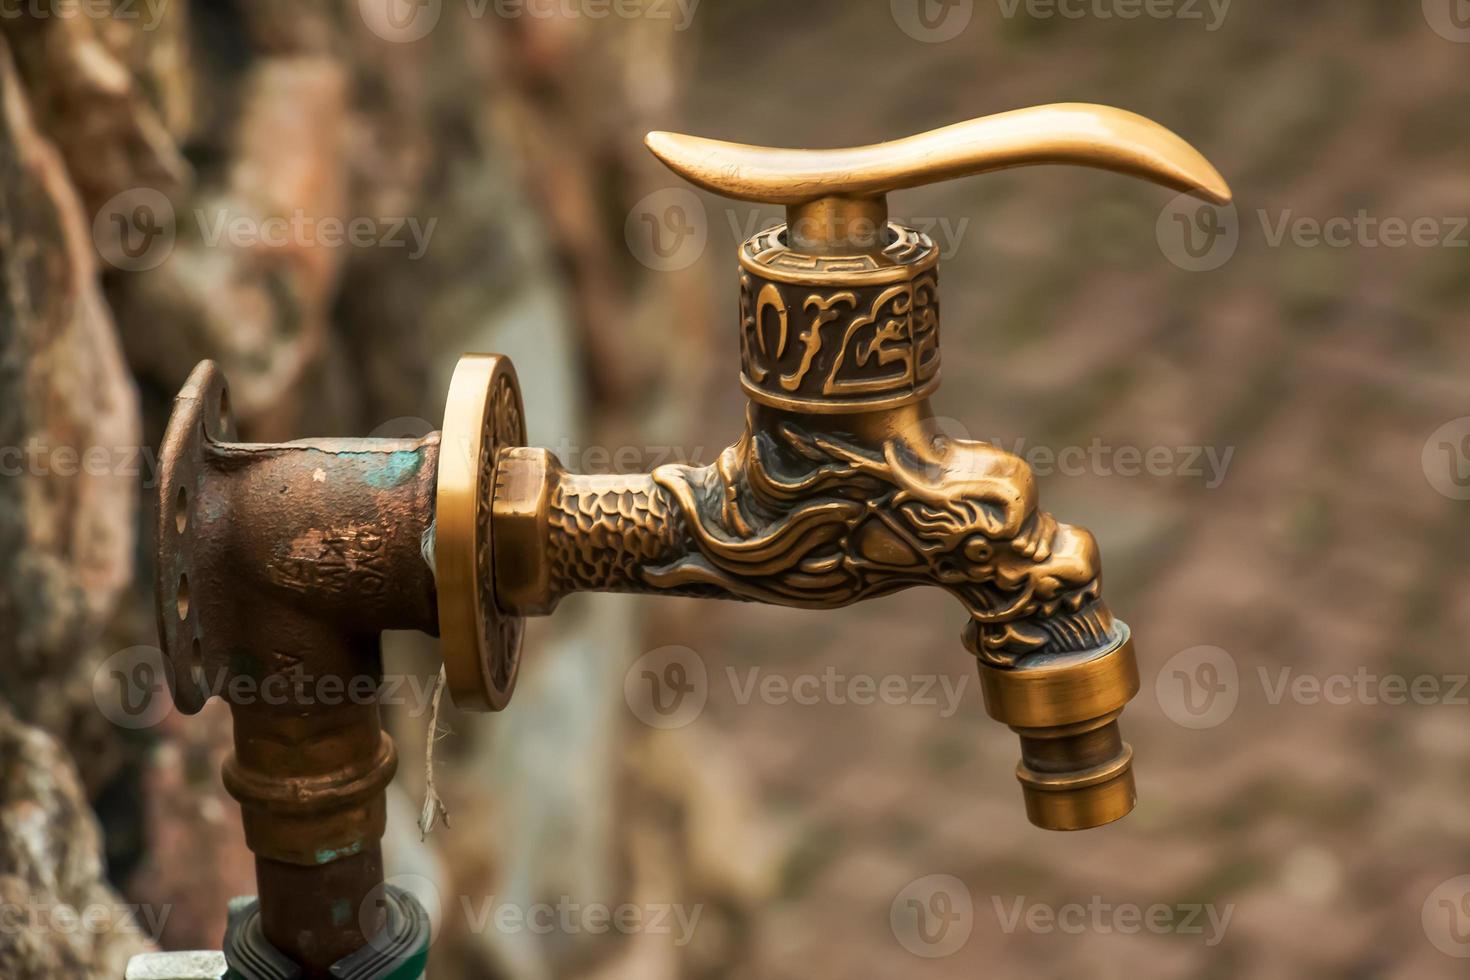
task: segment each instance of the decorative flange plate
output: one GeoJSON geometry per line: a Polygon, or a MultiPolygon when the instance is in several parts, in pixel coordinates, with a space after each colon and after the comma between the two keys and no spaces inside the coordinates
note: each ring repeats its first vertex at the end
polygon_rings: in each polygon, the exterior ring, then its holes
{"type": "Polygon", "coordinates": [[[442,432],[436,504],[435,559],[441,644],[449,690],[456,705],[464,710],[497,711],[507,706],[517,678],[524,625],[524,617],[502,613],[495,600],[491,517],[500,450],[526,445],[524,410],[517,377],[509,359],[499,355],[467,354],[459,360],[450,386],[442,432]]]}

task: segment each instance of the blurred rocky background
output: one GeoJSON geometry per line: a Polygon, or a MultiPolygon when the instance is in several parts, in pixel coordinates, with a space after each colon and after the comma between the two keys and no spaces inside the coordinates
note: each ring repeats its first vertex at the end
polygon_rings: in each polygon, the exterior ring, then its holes
{"type": "MultiPolygon", "coordinates": [[[[741,425],[734,327],[736,246],[775,214],[684,190],[641,149],[643,131],[663,127],[776,146],[868,143],[1004,109],[1061,100],[1112,103],[1158,119],[1204,150],[1236,188],[1235,208],[1208,212],[1116,175],[1049,169],[998,174],[895,196],[895,216],[928,230],[944,250],[945,426],[1028,456],[1049,509],[1098,533],[1112,607],[1134,627],[1145,687],[1123,722],[1136,751],[1141,805],[1119,825],[1072,836],[1029,827],[1013,780],[1015,738],[985,718],[956,606],[918,591],[830,613],[579,596],[529,635],[526,673],[509,712],[443,718],[438,781],[453,822],[419,841],[426,698],[390,709],[403,760],[386,844],[391,875],[423,895],[440,919],[432,975],[451,977],[951,977],[1458,978],[1470,953],[1470,740],[1465,739],[1470,520],[1470,178],[1470,14],[1462,3],[1062,0],[566,0],[23,0],[0,15],[0,910],[0,977],[117,978],[132,952],[218,946],[227,897],[253,890],[236,808],[218,783],[229,718],[217,704],[195,717],[117,711],[154,636],[148,545],[156,448],[173,394],[201,357],[222,363],[247,438],[422,433],[438,427],[448,376],[461,350],[511,354],[525,386],[532,440],[586,470],[711,461],[741,425]],[[657,728],[635,698],[641,656],[669,652],[702,668],[701,712],[657,728]],[[496,928],[496,908],[640,909],[638,928],[496,928]],[[103,909],[98,927],[68,926],[64,910],[103,909]]],[[[391,636],[387,662],[409,691],[424,691],[437,668],[432,640],[391,636]]]]}

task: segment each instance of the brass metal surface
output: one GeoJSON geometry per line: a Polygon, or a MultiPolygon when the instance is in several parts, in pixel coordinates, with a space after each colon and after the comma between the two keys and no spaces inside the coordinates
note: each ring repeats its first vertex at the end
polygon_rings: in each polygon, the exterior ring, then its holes
{"type": "Polygon", "coordinates": [[[438,604],[442,654],[451,695],[458,706],[470,710],[502,710],[509,702],[518,674],[523,628],[522,617],[502,612],[495,599],[493,548],[494,528],[490,518],[496,482],[496,464],[500,449],[526,442],[523,405],[515,372],[507,357],[471,354],[460,358],[447,398],[436,500],[437,523],[434,553],[439,589],[438,604]]]}
{"type": "Polygon", "coordinates": [[[1015,167],[1045,164],[1076,164],[1135,176],[1218,203],[1228,203],[1232,193],[1222,176],[1199,152],[1171,131],[1144,117],[1111,107],[1083,104],[1058,104],[1000,113],[890,142],[848,149],[796,150],[748,146],[664,132],[650,133],[647,146],[672,170],[704,189],[732,198],[787,206],[787,224],[758,233],[741,250],[739,330],[743,388],[752,399],[772,407],[810,414],[884,410],[923,399],[937,388],[940,373],[937,250],[925,234],[888,221],[887,193],[949,179],[1015,167]]]}
{"type": "Polygon", "coordinates": [[[951,179],[1016,167],[1047,164],[1083,165],[1135,176],[1221,204],[1230,200],[1229,185],[1209,161],[1178,135],[1146,117],[1113,107],[1081,103],[1060,103],[1015,110],[970,120],[898,140],[854,148],[822,150],[758,147],[666,132],[650,132],[645,141],[654,155],[689,182],[727,198],[779,205],[799,205],[829,197],[872,197],[951,179]]]}
{"type": "Polygon", "coordinates": [[[1017,729],[1061,727],[1090,721],[1121,709],[1139,691],[1140,681],[1130,633],[1126,626],[1117,624],[1112,643],[1085,651],[1099,655],[1085,657],[1059,656],[1035,659],[1030,671],[982,671],[982,689],[988,713],[997,720],[1017,729]]]}
{"type": "Polygon", "coordinates": [[[847,414],[897,408],[920,401],[937,389],[940,378],[937,249],[927,235],[896,225],[888,225],[889,244],[877,254],[812,256],[791,247],[779,227],[756,235],[741,249],[740,316],[741,384],[749,398],[766,406],[813,414],[847,414]]]}
{"type": "Polygon", "coordinates": [[[1030,819],[1039,826],[1056,830],[1084,829],[1115,821],[1131,810],[1136,800],[1132,770],[1133,750],[1121,737],[1116,720],[1141,687],[1129,629],[1119,622],[1113,644],[1096,651],[1033,658],[1018,669],[998,670],[982,662],[980,673],[987,713],[1019,734],[1023,753],[1017,772],[1030,819]]]}
{"type": "Polygon", "coordinates": [[[963,642],[978,659],[990,712],[1015,730],[1021,739],[1020,776],[1030,818],[1043,827],[1073,829],[1116,820],[1133,806],[1132,752],[1120,736],[1116,719],[1139,687],[1130,634],[1102,600],[1100,559],[1094,536],[1041,510],[1032,473],[1025,461],[992,445],[941,434],[928,401],[941,382],[938,251],[924,234],[888,219],[887,192],[1010,167],[1057,163],[1091,166],[1135,176],[1218,203],[1230,200],[1229,186],[1204,157],[1168,129],[1135,114],[1103,106],[1066,104],[1013,111],[882,144],[841,150],[789,150],[747,146],[667,133],[651,133],[647,145],[671,170],[722,196],[788,207],[788,224],[759,232],[740,249],[739,381],[751,402],[743,435],[708,467],[663,466],[648,474],[569,474],[551,452],[514,447],[501,454],[493,549],[498,604],[508,612],[543,616],[576,591],[642,592],[744,600],[807,608],[832,608],[916,586],[938,587],[955,596],[969,615],[963,642]]]}
{"type": "Polygon", "coordinates": [[[1034,479],[1024,461],[989,444],[944,437],[917,405],[861,417],[819,416],[820,425],[782,412],[753,408],[745,435],[708,467],[664,466],[647,475],[571,475],[545,450],[517,450],[501,458],[504,470],[520,475],[503,483],[495,510],[500,603],[525,615],[546,615],[565,595],[579,591],[647,592],[740,599],[805,608],[833,608],[915,586],[941,587],[955,596],[970,615],[969,645],[986,662],[1006,667],[1031,654],[1089,650],[1112,641],[1115,623],[1101,600],[1097,543],[1087,531],[1060,523],[1038,508],[1034,479]]]}

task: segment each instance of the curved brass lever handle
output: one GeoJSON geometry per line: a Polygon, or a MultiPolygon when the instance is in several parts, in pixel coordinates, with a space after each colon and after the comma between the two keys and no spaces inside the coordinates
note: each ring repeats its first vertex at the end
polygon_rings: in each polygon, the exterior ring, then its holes
{"type": "Polygon", "coordinates": [[[824,150],[798,150],[757,147],[664,132],[651,132],[645,141],[652,152],[672,170],[704,189],[732,198],[776,205],[799,205],[827,197],[869,197],[955,178],[1021,166],[1061,163],[1088,166],[1135,176],[1221,204],[1229,203],[1232,192],[1223,177],[1197,150],[1173,132],[1141,115],[1102,105],[1067,103],[1027,108],[979,118],[899,140],[855,148],[824,150]]]}
{"type": "Polygon", "coordinates": [[[817,235],[797,233],[794,245],[818,252],[831,245],[878,245],[880,236],[853,234],[849,226],[858,218],[882,228],[887,216],[882,198],[886,193],[955,178],[1022,166],[1060,164],[1088,166],[1134,176],[1223,205],[1231,201],[1231,190],[1222,176],[1197,150],[1170,130],[1140,115],[1103,105],[1067,103],[1022,109],[979,118],[895,141],[848,149],[800,150],[758,147],[663,132],[651,132],[645,140],[650,150],[673,171],[701,188],[735,199],[787,206],[792,229],[810,225],[813,218],[828,231],[817,235]]]}

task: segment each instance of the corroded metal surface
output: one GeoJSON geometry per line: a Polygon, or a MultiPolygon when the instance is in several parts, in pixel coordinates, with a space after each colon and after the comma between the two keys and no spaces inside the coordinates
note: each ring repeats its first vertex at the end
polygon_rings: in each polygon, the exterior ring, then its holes
{"type": "Polygon", "coordinates": [[[361,946],[379,928],[371,897],[383,881],[380,842],[385,823],[384,790],[396,770],[396,753],[379,720],[378,699],[382,676],[379,633],[390,628],[438,632],[438,594],[431,562],[441,438],[309,440],[277,444],[236,442],[225,381],[212,363],[203,363],[178,397],[163,448],[157,536],[157,614],[170,683],[180,710],[192,713],[216,695],[232,706],[235,751],[223,769],[226,788],[240,802],[248,844],[256,855],[262,926],[272,943],[309,969],[323,970],[361,946]]]}

